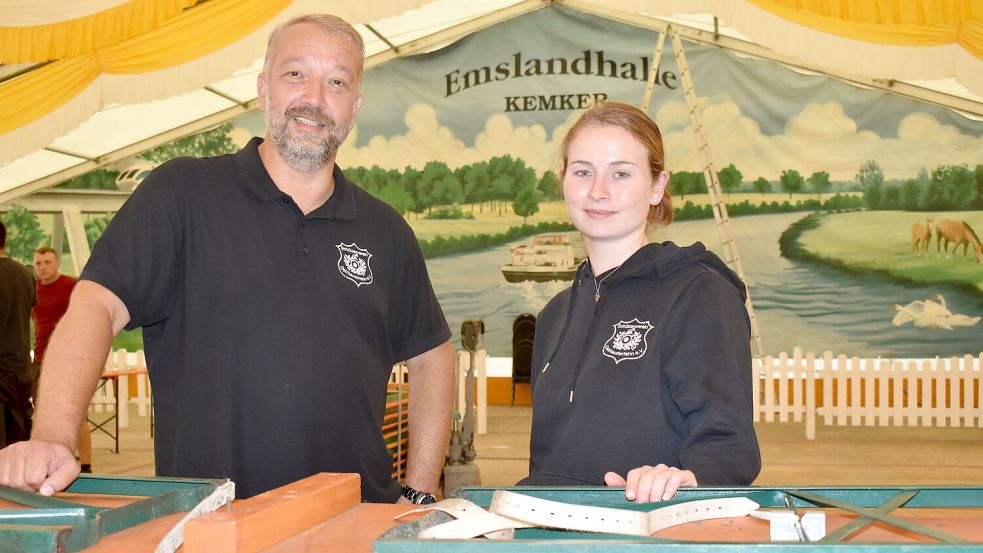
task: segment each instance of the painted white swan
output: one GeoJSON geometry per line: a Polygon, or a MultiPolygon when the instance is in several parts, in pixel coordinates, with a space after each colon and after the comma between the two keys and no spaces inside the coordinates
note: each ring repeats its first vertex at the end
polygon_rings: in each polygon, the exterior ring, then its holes
{"type": "Polygon", "coordinates": [[[932,299],[911,302],[905,306],[895,305],[891,308],[897,312],[892,322],[896,327],[911,321],[917,327],[929,327],[937,330],[942,329],[950,330],[958,326],[972,326],[977,324],[982,320],[980,316],[973,317],[961,314],[954,314],[947,308],[944,296],[936,295],[932,299]]]}
{"type": "Polygon", "coordinates": [[[950,317],[953,314],[946,308],[944,298],[940,295],[936,295],[931,299],[913,301],[904,306],[895,304],[891,309],[897,312],[892,321],[895,326],[899,326],[913,321],[915,327],[932,327],[937,320],[950,317]]]}

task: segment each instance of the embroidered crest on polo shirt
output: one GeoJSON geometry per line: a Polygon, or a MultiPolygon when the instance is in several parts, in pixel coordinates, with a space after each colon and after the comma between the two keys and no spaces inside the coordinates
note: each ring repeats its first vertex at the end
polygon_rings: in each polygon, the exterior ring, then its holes
{"type": "Polygon", "coordinates": [[[372,256],[366,249],[360,248],[354,243],[350,244],[341,243],[336,246],[339,252],[338,268],[341,275],[353,282],[358,287],[373,283],[373,275],[370,264],[370,260],[372,256]]]}
{"type": "Polygon", "coordinates": [[[649,321],[640,321],[636,318],[630,321],[620,321],[613,325],[613,334],[604,344],[602,350],[604,355],[613,359],[617,365],[622,361],[637,359],[643,356],[647,350],[647,335],[653,327],[649,321]]]}

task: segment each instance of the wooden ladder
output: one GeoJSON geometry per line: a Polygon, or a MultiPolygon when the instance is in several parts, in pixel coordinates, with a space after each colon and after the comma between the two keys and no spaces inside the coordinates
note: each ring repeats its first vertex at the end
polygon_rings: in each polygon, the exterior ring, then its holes
{"type": "MultiPolygon", "coordinates": [[[[723,252],[724,261],[733,268],[743,282],[747,283],[736,241],[730,226],[727,208],[720,188],[717,174],[710,153],[709,143],[706,136],[696,97],[695,89],[685,56],[680,37],[672,25],[668,25],[659,35],[653,57],[643,100],[640,108],[647,114],[667,33],[672,41],[674,54],[679,68],[683,90],[689,110],[698,148],[698,153],[707,186],[707,190],[723,252]]],[[[758,356],[764,356],[764,348],[748,287],[746,305],[751,327],[752,339],[758,356]]]]}

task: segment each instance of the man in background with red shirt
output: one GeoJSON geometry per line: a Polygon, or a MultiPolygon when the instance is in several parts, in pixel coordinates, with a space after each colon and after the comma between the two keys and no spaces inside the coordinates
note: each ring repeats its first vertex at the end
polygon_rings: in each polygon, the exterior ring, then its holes
{"type": "MultiPolygon", "coordinates": [[[[40,375],[40,369],[49,339],[56,325],[67,310],[71,294],[78,279],[60,273],[60,257],[52,247],[44,246],[35,251],[34,266],[37,278],[36,287],[38,302],[31,312],[35,330],[34,361],[34,377],[31,390],[33,401],[37,403],[37,387],[40,375]]],[[[91,473],[91,436],[85,419],[83,418],[78,447],[82,473],[91,473]]]]}

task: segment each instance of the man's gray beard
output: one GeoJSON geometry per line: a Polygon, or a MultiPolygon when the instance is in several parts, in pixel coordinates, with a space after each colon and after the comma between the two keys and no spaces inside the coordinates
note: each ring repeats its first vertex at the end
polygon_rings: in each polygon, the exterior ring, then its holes
{"type": "Polygon", "coordinates": [[[274,115],[267,111],[267,125],[275,146],[283,159],[292,170],[305,174],[312,174],[322,169],[334,159],[340,147],[351,130],[351,124],[342,127],[337,125],[333,118],[323,116],[323,121],[328,133],[326,138],[313,142],[301,142],[292,139],[288,127],[288,121],[294,115],[274,115]]]}

